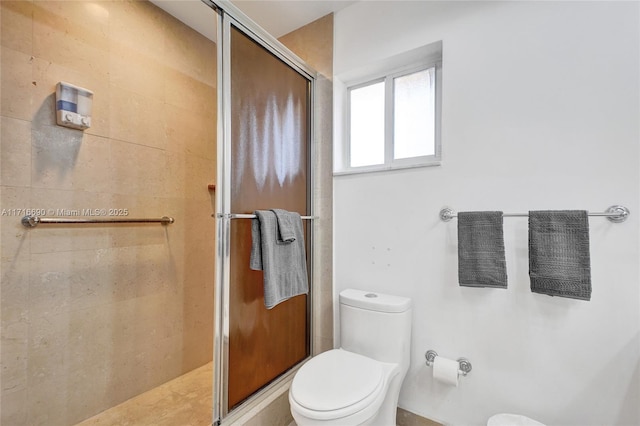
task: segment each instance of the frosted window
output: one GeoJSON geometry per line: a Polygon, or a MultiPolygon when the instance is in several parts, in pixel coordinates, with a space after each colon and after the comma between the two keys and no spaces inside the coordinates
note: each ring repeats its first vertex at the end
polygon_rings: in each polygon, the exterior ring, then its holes
{"type": "Polygon", "coordinates": [[[366,86],[350,90],[350,166],[355,167],[384,164],[385,158],[385,83],[384,81],[366,86]]]}
{"type": "Polygon", "coordinates": [[[366,66],[337,77],[336,96],[338,111],[345,116],[337,116],[336,128],[342,131],[337,132],[334,171],[335,175],[387,171],[414,167],[437,166],[441,164],[442,49],[442,42],[436,42],[382,61],[371,68],[368,72],[366,66]]]}
{"type": "Polygon", "coordinates": [[[435,154],[435,67],[400,77],[394,78],[394,158],[398,159],[431,155],[435,154]]]}

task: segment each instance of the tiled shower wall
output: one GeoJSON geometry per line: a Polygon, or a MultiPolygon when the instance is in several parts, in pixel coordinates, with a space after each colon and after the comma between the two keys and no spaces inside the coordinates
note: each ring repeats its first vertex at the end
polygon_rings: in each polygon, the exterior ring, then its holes
{"type": "Polygon", "coordinates": [[[1,305],[1,424],[13,425],[70,425],[212,360],[214,258],[213,194],[207,189],[216,176],[215,44],[150,4],[142,1],[4,1],[0,2],[1,24],[1,160],[0,167],[1,305]],[[175,217],[173,225],[42,225],[32,230],[21,227],[22,209],[41,209],[49,216],[63,216],[84,209],[126,209],[129,217],[175,217]],[[61,80],[94,91],[92,127],[84,132],[55,126],[55,84],[61,80]]]}

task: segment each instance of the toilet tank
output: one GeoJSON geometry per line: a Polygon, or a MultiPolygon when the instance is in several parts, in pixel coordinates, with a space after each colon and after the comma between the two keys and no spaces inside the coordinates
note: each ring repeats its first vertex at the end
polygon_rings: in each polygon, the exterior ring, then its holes
{"type": "Polygon", "coordinates": [[[366,291],[348,289],[341,292],[339,296],[340,314],[340,336],[342,348],[383,362],[398,363],[408,368],[409,363],[412,315],[411,308],[411,299],[404,297],[366,291]]]}

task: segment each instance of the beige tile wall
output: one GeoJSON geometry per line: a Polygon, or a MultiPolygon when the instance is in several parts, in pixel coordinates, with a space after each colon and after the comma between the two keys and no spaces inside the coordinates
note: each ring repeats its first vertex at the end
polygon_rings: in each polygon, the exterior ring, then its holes
{"type": "Polygon", "coordinates": [[[212,360],[214,232],[213,199],[206,186],[216,179],[215,114],[215,45],[149,3],[142,1],[1,1],[0,146],[1,328],[0,423],[10,425],[70,425],[212,360]],[[27,230],[20,225],[21,208],[51,210],[66,209],[127,208],[131,217],[172,215],[176,220],[174,225],[45,226],[27,230]],[[62,80],[94,91],[92,127],[84,132],[55,126],[55,84],[62,80]]]}

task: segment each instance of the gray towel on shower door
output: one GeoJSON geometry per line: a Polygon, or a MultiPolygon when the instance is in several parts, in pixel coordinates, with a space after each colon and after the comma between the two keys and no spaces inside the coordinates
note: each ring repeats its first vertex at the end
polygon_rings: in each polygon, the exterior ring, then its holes
{"type": "Polygon", "coordinates": [[[276,216],[277,224],[277,231],[278,242],[288,243],[292,242],[296,240],[295,221],[301,220],[298,214],[290,212],[280,209],[271,209],[276,216]]]}
{"type": "Polygon", "coordinates": [[[591,300],[590,254],[588,212],[580,210],[566,210],[564,211],[529,211],[529,273],[532,292],[584,300],[591,300]]]}
{"type": "Polygon", "coordinates": [[[264,299],[265,305],[269,310],[279,303],[297,295],[308,293],[308,281],[304,235],[300,214],[281,210],[277,213],[285,218],[286,225],[291,229],[284,229],[284,234],[281,234],[276,213],[271,210],[258,210],[254,212],[257,218],[252,220],[252,245],[250,261],[250,269],[263,271],[264,299]],[[294,239],[290,241],[283,241],[282,235],[294,239]]]}
{"type": "Polygon", "coordinates": [[[459,282],[460,286],[481,287],[507,288],[507,280],[503,228],[503,213],[499,211],[487,211],[485,212],[459,212],[457,216],[458,220],[458,268],[459,282]]]}

